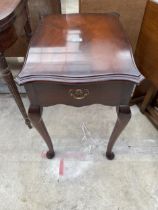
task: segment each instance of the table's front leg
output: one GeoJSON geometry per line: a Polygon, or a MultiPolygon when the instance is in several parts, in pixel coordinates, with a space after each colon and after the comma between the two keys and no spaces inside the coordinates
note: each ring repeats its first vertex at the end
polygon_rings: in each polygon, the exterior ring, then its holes
{"type": "Polygon", "coordinates": [[[47,130],[44,123],[42,118],[42,114],[43,108],[39,106],[30,105],[29,112],[28,111],[29,115],[29,116],[33,124],[38,131],[45,141],[49,149],[49,150],[46,155],[48,159],[52,159],[54,156],[55,155],[52,142],[47,130]]]}
{"type": "Polygon", "coordinates": [[[107,148],[106,157],[110,160],[114,159],[115,156],[113,152],[112,151],[114,145],[117,139],[128,123],[131,117],[131,113],[130,108],[129,106],[120,106],[118,107],[117,108],[117,117],[118,115],[117,121],[114,128],[109,141],[107,148]]]}
{"type": "Polygon", "coordinates": [[[14,80],[13,77],[13,76],[10,70],[9,69],[8,65],[4,56],[3,53],[0,53],[0,71],[2,72],[2,76],[5,81],[6,82],[8,87],[14,98],[16,103],[17,104],[22,115],[25,121],[26,125],[28,125],[29,128],[32,128],[30,121],[28,117],[23,103],[18,90],[14,80]]]}

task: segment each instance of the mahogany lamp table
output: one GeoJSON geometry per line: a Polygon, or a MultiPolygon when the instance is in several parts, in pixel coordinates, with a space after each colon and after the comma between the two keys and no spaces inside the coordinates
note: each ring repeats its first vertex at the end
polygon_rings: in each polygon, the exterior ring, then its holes
{"type": "Polygon", "coordinates": [[[22,30],[26,30],[25,31],[28,41],[31,37],[31,33],[32,35],[29,19],[27,0],[1,0],[0,3],[0,72],[8,87],[13,96],[18,107],[25,121],[29,128],[31,128],[31,125],[21,98],[11,72],[6,61],[5,56],[5,51],[13,45],[21,34],[22,30]]]}
{"type": "Polygon", "coordinates": [[[21,72],[16,79],[18,85],[24,85],[30,101],[29,116],[33,124],[45,141],[49,149],[47,153],[47,158],[53,158],[55,155],[52,142],[42,119],[42,108],[58,104],[63,104],[78,107],[96,104],[100,104],[117,107],[117,112],[118,118],[107,147],[106,157],[111,160],[115,157],[112,151],[114,143],[127,124],[131,116],[129,101],[136,85],[143,79],[135,64],[130,44],[119,21],[119,16],[113,13],[110,14],[81,14],[59,15],[51,15],[44,18],[40,24],[35,34],[32,39],[25,64],[21,72]]]}

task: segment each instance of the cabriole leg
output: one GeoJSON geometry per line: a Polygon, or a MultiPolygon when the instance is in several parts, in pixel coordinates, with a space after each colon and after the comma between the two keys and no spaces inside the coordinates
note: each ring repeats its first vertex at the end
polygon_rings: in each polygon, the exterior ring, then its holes
{"type": "Polygon", "coordinates": [[[111,160],[114,159],[115,156],[113,152],[112,151],[114,145],[117,139],[128,123],[131,117],[131,113],[130,108],[129,106],[119,106],[117,109],[117,117],[118,115],[117,121],[114,128],[112,133],[108,144],[107,149],[106,155],[107,159],[111,160]]]}
{"type": "Polygon", "coordinates": [[[26,125],[30,128],[32,128],[31,124],[26,112],[25,108],[18,90],[14,80],[13,77],[13,76],[10,70],[9,69],[8,65],[4,56],[3,53],[0,53],[0,71],[2,72],[2,76],[5,81],[6,82],[9,89],[12,94],[17,105],[18,106],[21,113],[25,121],[26,125]]]}
{"type": "Polygon", "coordinates": [[[53,150],[53,145],[50,137],[48,133],[42,118],[42,107],[38,106],[35,106],[31,105],[29,109],[28,115],[29,113],[29,118],[30,118],[33,124],[43,138],[47,145],[49,149],[49,150],[46,155],[48,159],[52,159],[55,155],[54,148],[53,150]]]}

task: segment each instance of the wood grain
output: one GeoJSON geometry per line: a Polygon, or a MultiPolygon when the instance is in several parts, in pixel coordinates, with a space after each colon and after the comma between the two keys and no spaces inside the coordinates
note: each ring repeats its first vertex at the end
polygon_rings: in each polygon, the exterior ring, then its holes
{"type": "Polygon", "coordinates": [[[63,81],[71,82],[75,83],[77,81],[84,82],[89,80],[94,81],[98,80],[103,81],[108,80],[114,77],[118,80],[127,80],[139,83],[142,78],[134,62],[131,47],[127,38],[119,21],[119,17],[112,14],[73,14],[69,15],[51,15],[44,18],[37,30],[32,40],[25,65],[17,80],[19,84],[23,84],[27,82],[36,80],[63,81]]]}
{"type": "Polygon", "coordinates": [[[43,122],[41,113],[42,107],[51,106],[57,104],[63,104],[78,107],[96,104],[100,104],[113,106],[117,106],[118,119],[115,126],[109,141],[106,155],[111,161],[114,157],[112,150],[115,142],[127,124],[131,116],[130,109],[128,104],[134,89],[135,85],[141,81],[141,75],[135,65],[132,52],[131,47],[127,38],[119,21],[119,15],[114,14],[82,14],[60,15],[51,15],[44,18],[38,28],[31,42],[24,68],[17,78],[18,84],[24,84],[26,90],[30,101],[29,115],[32,122],[45,141],[49,149],[47,156],[49,158],[54,158],[54,151],[50,137],[43,122]]]}

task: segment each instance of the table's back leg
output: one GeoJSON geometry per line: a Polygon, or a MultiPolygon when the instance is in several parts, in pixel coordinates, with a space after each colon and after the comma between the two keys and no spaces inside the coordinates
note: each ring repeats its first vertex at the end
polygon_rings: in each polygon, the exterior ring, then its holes
{"type": "Polygon", "coordinates": [[[0,71],[2,72],[2,76],[5,81],[7,84],[7,85],[15,100],[17,105],[18,106],[21,113],[25,121],[26,125],[30,128],[32,128],[30,121],[28,117],[23,103],[20,95],[14,80],[13,77],[13,76],[10,70],[9,69],[8,65],[4,56],[3,53],[0,53],[0,71]]]}
{"type": "Polygon", "coordinates": [[[42,107],[38,106],[30,105],[29,111],[28,113],[29,117],[31,120],[33,124],[43,138],[47,145],[49,149],[49,150],[46,155],[48,159],[50,159],[54,157],[55,153],[54,151],[52,142],[47,130],[43,121],[42,116],[42,107]]]}
{"type": "Polygon", "coordinates": [[[117,139],[121,133],[128,123],[131,117],[131,113],[130,108],[129,106],[119,106],[117,109],[117,117],[118,115],[117,121],[114,128],[109,141],[107,148],[106,157],[110,160],[114,159],[115,156],[113,152],[112,153],[112,149],[117,139]]]}

